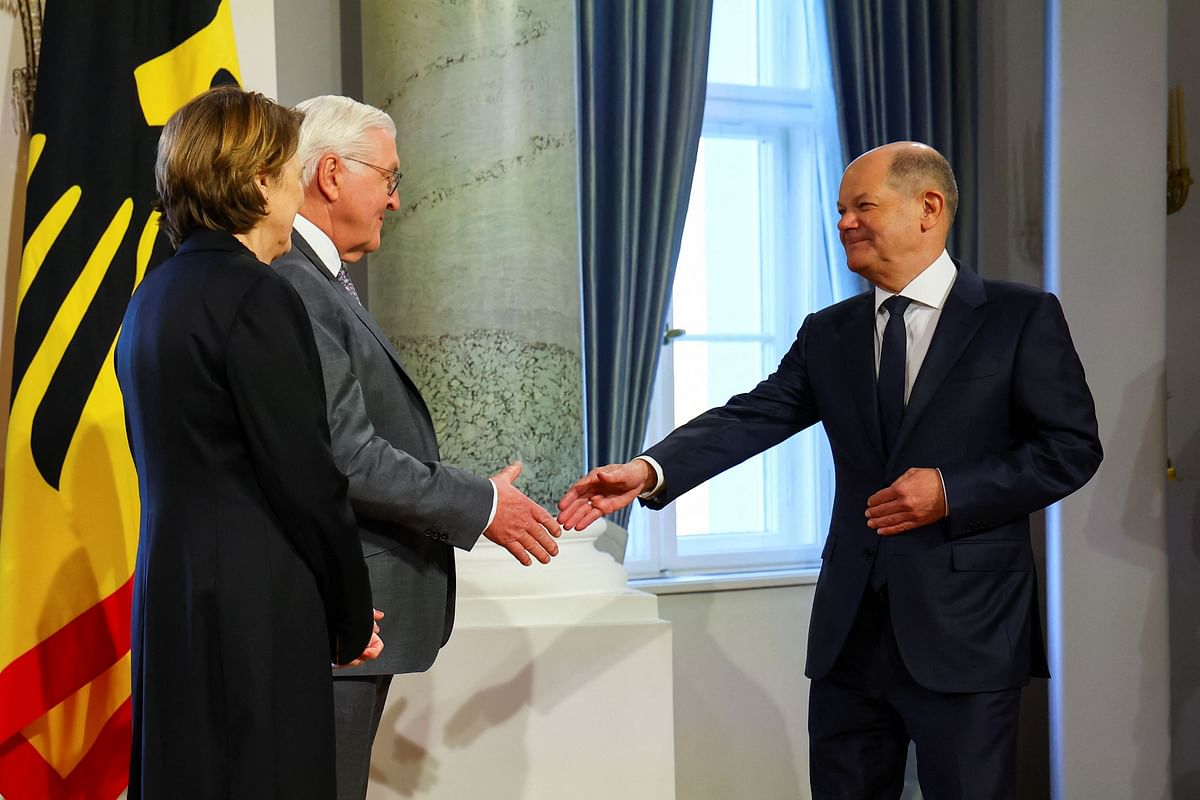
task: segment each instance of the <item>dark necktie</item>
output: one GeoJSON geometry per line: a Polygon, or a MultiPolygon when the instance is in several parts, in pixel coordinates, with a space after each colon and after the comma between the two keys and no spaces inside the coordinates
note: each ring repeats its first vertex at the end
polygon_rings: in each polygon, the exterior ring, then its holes
{"type": "Polygon", "coordinates": [[[883,303],[889,314],[882,339],[877,386],[877,397],[881,427],[885,449],[890,454],[899,428],[904,409],[906,353],[906,331],[903,314],[912,300],[897,295],[890,298],[883,303]]]}
{"type": "Polygon", "coordinates": [[[359,297],[354,285],[349,277],[347,270],[343,263],[336,277],[339,283],[354,300],[361,305],[359,297]]]}

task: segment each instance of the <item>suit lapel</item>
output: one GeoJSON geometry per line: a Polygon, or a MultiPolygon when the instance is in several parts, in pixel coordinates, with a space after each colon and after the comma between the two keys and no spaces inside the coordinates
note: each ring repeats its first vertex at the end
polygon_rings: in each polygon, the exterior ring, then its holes
{"type": "Polygon", "coordinates": [[[294,247],[304,254],[313,269],[330,282],[334,292],[340,299],[358,318],[378,341],[390,358],[406,382],[416,391],[416,384],[405,368],[398,354],[387,337],[367,310],[348,293],[324,265],[320,258],[301,235],[293,231],[292,239],[294,247]]]}
{"type": "Polygon", "coordinates": [[[927,407],[937,389],[957,362],[987,316],[979,310],[986,302],[986,293],[981,277],[960,267],[953,286],[944,306],[927,353],[913,386],[901,423],[892,453],[898,453],[927,407]]]}
{"type": "Polygon", "coordinates": [[[846,371],[850,387],[850,395],[854,399],[863,423],[862,428],[882,460],[883,454],[882,436],[876,398],[876,381],[874,359],[874,314],[873,291],[863,293],[838,328],[838,339],[842,357],[841,362],[846,371]]]}

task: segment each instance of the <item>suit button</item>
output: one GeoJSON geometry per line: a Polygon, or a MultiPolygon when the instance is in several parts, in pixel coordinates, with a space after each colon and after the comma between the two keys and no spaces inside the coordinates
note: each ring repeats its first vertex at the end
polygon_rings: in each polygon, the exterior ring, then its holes
{"type": "Polygon", "coordinates": [[[864,558],[869,560],[873,558],[875,551],[870,548],[863,548],[863,554],[864,558]]]}

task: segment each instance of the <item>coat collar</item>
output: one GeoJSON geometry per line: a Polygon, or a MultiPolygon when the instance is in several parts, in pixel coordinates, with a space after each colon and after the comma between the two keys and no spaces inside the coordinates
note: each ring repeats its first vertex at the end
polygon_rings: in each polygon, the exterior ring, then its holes
{"type": "Polygon", "coordinates": [[[913,384],[892,452],[893,457],[902,449],[906,439],[928,406],[934,394],[962,355],[987,316],[979,311],[987,302],[987,294],[983,279],[977,274],[964,268],[956,261],[958,273],[942,312],[925,358],[913,384]]]}
{"type": "Polygon", "coordinates": [[[307,263],[306,267],[313,270],[331,284],[331,289],[344,305],[351,310],[376,339],[387,353],[405,380],[416,389],[416,384],[405,368],[401,359],[388,338],[368,311],[348,294],[324,265],[321,259],[300,233],[292,231],[292,247],[303,254],[307,263]]]}
{"type": "Polygon", "coordinates": [[[176,250],[176,254],[181,254],[210,251],[240,252],[256,260],[256,255],[231,233],[224,231],[199,228],[195,228],[188,233],[176,250]]]}
{"type": "Polygon", "coordinates": [[[843,319],[837,330],[838,343],[842,356],[840,360],[846,371],[850,386],[849,394],[856,406],[862,423],[860,428],[882,460],[882,438],[876,400],[876,378],[874,366],[874,290],[867,290],[849,301],[849,311],[843,319]]]}
{"type": "MultiPolygon", "coordinates": [[[[893,459],[928,406],[934,394],[963,353],[984,320],[984,315],[977,311],[988,301],[983,279],[955,261],[957,275],[945,303],[928,351],[912,388],[892,452],[893,459]]],[[[880,458],[885,458],[876,400],[876,379],[874,359],[875,314],[874,291],[868,290],[849,301],[849,309],[837,329],[838,343],[850,385],[850,392],[862,422],[862,429],[880,458]]]]}

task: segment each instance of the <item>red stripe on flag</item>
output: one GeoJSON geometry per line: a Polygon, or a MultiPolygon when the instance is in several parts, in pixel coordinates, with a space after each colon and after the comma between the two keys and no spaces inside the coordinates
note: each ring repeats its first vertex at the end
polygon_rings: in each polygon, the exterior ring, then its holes
{"type": "Polygon", "coordinates": [[[69,776],[66,798],[81,798],[109,800],[118,796],[128,785],[131,748],[132,728],[131,700],[127,699],[109,719],[89,751],[69,776]]]}
{"type": "Polygon", "coordinates": [[[0,794],[9,800],[25,800],[29,798],[48,798],[59,797],[65,790],[66,783],[19,732],[0,744],[0,794]]]}
{"type": "Polygon", "coordinates": [[[114,800],[127,786],[132,731],[131,702],[127,699],[108,720],[89,752],[66,779],[60,776],[22,735],[16,734],[0,745],[0,794],[8,800],[114,800]]]}
{"type": "Polygon", "coordinates": [[[133,577],[124,585],[12,662],[0,672],[0,741],[5,741],[56,706],[113,665],[129,651],[133,577]]]}

